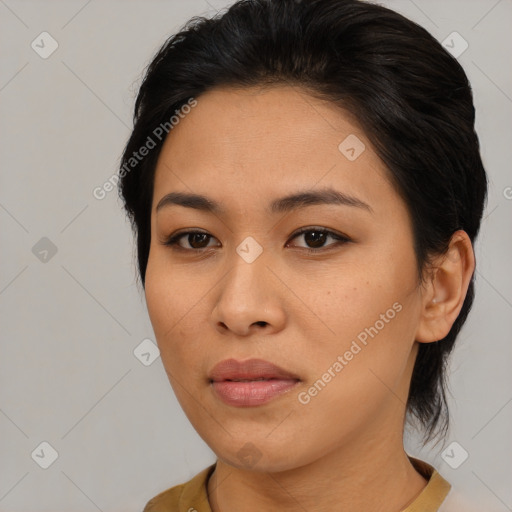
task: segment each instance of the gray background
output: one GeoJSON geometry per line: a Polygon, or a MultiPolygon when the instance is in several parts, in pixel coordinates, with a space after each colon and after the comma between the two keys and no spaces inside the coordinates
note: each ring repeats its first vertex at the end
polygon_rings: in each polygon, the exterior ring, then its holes
{"type": "MultiPolygon", "coordinates": [[[[214,461],[214,455],[190,426],[173,394],[159,358],[146,367],[133,353],[145,338],[154,339],[142,294],[137,287],[130,229],[115,190],[100,201],[91,192],[115,173],[121,151],[130,131],[133,100],[144,67],[163,41],[193,15],[210,15],[232,2],[223,0],[151,1],[30,1],[0,0],[1,100],[1,177],[0,200],[1,253],[0,281],[1,343],[0,372],[0,511],[141,511],[147,500],[168,487],[185,481],[214,461]],[[30,45],[45,30],[60,46],[45,60],[30,45]],[[50,443],[59,456],[46,470],[39,466],[52,455],[42,442],[50,443]],[[58,251],[53,256],[49,245],[48,238],[58,251]]],[[[470,45],[459,58],[473,84],[483,158],[490,177],[489,201],[477,247],[477,299],[451,362],[452,428],[445,444],[418,450],[414,435],[406,441],[409,452],[433,463],[456,488],[485,504],[486,510],[512,511],[512,436],[511,356],[512,278],[509,269],[512,253],[512,177],[510,172],[512,112],[511,54],[512,8],[511,0],[435,1],[390,0],[384,3],[421,24],[441,41],[456,30],[470,45]],[[442,451],[455,440],[455,460],[466,450],[470,457],[455,470],[444,461],[442,451]]]]}

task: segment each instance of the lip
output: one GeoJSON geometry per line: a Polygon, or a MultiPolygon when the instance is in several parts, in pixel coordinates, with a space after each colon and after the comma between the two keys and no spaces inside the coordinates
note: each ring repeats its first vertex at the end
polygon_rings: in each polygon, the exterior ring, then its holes
{"type": "Polygon", "coordinates": [[[282,368],[262,359],[251,359],[244,361],[239,361],[235,359],[228,359],[216,364],[208,376],[215,395],[228,405],[240,407],[250,407],[264,404],[295,387],[301,381],[297,375],[287,371],[282,368]]]}

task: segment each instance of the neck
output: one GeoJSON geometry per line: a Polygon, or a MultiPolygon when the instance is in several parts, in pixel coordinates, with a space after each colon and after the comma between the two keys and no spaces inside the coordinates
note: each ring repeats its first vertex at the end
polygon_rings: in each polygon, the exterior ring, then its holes
{"type": "Polygon", "coordinates": [[[403,440],[401,436],[396,439],[383,440],[377,437],[364,438],[346,445],[311,463],[285,471],[273,472],[259,472],[236,468],[218,459],[215,470],[208,482],[209,501],[213,512],[232,512],[240,510],[247,512],[261,512],[279,509],[283,512],[302,510],[310,512],[324,512],[336,510],[349,510],[353,512],[400,512],[414,501],[427,484],[426,480],[414,469],[403,448],[403,440]]]}
{"type": "MultiPolygon", "coordinates": [[[[390,401],[364,426],[342,441],[336,448],[305,463],[298,462],[288,469],[275,471],[268,467],[266,471],[252,471],[231,465],[218,459],[216,467],[208,482],[208,497],[212,512],[233,512],[241,510],[245,512],[270,512],[278,509],[282,512],[305,510],[309,512],[329,512],[348,509],[352,512],[402,512],[417,498],[428,482],[416,471],[403,448],[403,432],[405,416],[405,404],[414,360],[412,356],[400,388],[390,396],[390,401]]],[[[416,343],[412,355],[417,349],[416,343]]]]}

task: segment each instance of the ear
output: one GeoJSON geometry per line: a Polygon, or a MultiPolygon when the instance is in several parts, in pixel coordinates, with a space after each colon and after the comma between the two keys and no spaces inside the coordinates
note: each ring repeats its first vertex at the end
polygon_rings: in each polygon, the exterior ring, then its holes
{"type": "Polygon", "coordinates": [[[429,270],[429,275],[427,282],[423,285],[422,296],[421,314],[415,339],[419,342],[424,343],[434,342],[443,339],[449,332],[463,305],[475,267],[475,259],[471,241],[465,231],[459,230],[454,233],[450,240],[448,251],[434,260],[429,270]]]}

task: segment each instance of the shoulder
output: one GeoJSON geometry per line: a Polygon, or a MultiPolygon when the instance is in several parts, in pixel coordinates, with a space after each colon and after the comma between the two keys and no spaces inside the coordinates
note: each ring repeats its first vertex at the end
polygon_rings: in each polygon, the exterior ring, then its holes
{"type": "Polygon", "coordinates": [[[497,509],[490,509],[488,504],[479,503],[475,500],[470,498],[455,488],[452,488],[443,502],[441,507],[439,508],[438,512],[498,512],[497,509]]]}
{"type": "Polygon", "coordinates": [[[185,484],[180,484],[164,491],[149,500],[143,510],[143,512],[166,512],[177,511],[179,510],[178,506],[185,484]]]}
{"type": "Polygon", "coordinates": [[[142,512],[211,512],[208,501],[206,485],[209,477],[215,468],[215,463],[200,472],[187,482],[172,487],[160,493],[148,501],[142,512]]]}

